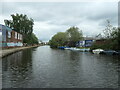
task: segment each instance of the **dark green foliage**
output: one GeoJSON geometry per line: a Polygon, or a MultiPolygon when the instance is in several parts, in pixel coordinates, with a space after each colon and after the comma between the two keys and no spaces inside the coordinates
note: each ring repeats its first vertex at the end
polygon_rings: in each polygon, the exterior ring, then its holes
{"type": "Polygon", "coordinates": [[[74,26],[70,28],[67,30],[67,32],[69,41],[68,45],[71,47],[75,47],[76,46],[76,42],[80,41],[83,37],[82,32],[81,30],[80,32],[78,27],[74,27],[74,26]]]}
{"type": "Polygon", "coordinates": [[[24,35],[29,34],[31,34],[33,32],[33,28],[34,22],[32,18],[29,19],[27,16],[28,15],[19,14],[15,14],[17,15],[12,14],[12,16],[11,14],[12,20],[5,20],[5,25],[8,26],[18,32],[24,35]]]}
{"type": "Polygon", "coordinates": [[[56,48],[60,46],[69,46],[72,47],[70,46],[75,47],[77,41],[81,40],[82,38],[82,32],[78,30],[80,29],[76,27],[72,27],[70,28],[65,32],[59,32],[53,36],[51,40],[49,42],[50,46],[56,48]]]}
{"type": "Polygon", "coordinates": [[[33,32],[33,28],[34,22],[32,18],[29,19],[27,16],[28,15],[19,14],[15,14],[17,15],[12,14],[12,16],[11,14],[12,20],[4,20],[6,26],[8,26],[13,29],[13,30],[22,34],[23,36],[23,43],[33,44],[34,43],[38,43],[37,37],[31,32],[33,32]]]}
{"type": "Polygon", "coordinates": [[[96,42],[92,45],[91,50],[99,48],[108,50],[109,49],[116,50],[120,50],[120,28],[112,27],[112,24],[111,26],[109,21],[108,24],[108,25],[104,32],[106,32],[104,34],[105,38],[104,36],[105,40],[105,42],[101,44],[99,44],[96,42]]]}
{"type": "Polygon", "coordinates": [[[23,42],[28,44],[29,45],[38,44],[38,39],[33,32],[32,34],[26,35],[26,37],[23,42]]]}
{"type": "Polygon", "coordinates": [[[104,43],[99,44],[95,42],[96,43],[93,43],[92,47],[91,45],[91,50],[100,48],[106,50],[108,50],[113,49],[114,45],[112,44],[114,44],[112,40],[111,42],[110,38],[109,40],[105,40],[104,43]]]}
{"type": "Polygon", "coordinates": [[[120,49],[120,28],[118,28],[118,33],[117,37],[119,49],[120,49]]]}
{"type": "Polygon", "coordinates": [[[67,33],[63,32],[57,32],[59,33],[55,34],[49,42],[50,46],[56,48],[59,46],[65,46],[67,42],[68,38],[67,37],[67,33]]]}
{"type": "Polygon", "coordinates": [[[111,41],[112,41],[112,45],[114,49],[119,49],[120,51],[120,28],[116,28],[112,35],[113,35],[113,37],[111,41]]]}

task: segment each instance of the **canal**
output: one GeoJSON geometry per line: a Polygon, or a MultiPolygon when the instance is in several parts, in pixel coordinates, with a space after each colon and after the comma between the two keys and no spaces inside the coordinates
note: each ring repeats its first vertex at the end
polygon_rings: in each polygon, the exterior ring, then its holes
{"type": "Polygon", "coordinates": [[[3,57],[2,64],[2,74],[3,72],[2,80],[2,84],[3,88],[51,88],[117,88],[118,86],[118,60],[117,56],[97,55],[95,55],[89,52],[83,52],[66,50],[52,49],[48,46],[40,46],[40,47],[28,49],[15,53],[4,58],[3,57]]]}

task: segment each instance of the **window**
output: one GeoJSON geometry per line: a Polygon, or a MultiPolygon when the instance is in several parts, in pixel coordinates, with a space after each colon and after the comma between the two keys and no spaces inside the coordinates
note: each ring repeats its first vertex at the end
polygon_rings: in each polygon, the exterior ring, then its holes
{"type": "Polygon", "coordinates": [[[18,40],[19,38],[19,32],[18,34],[18,40]]]}
{"type": "Polygon", "coordinates": [[[15,32],[15,39],[17,39],[17,32],[15,32]]]}
{"type": "Polygon", "coordinates": [[[19,39],[22,39],[20,37],[20,33],[19,35],[19,39]]]}
{"type": "Polygon", "coordinates": [[[22,35],[20,35],[20,40],[22,40],[22,35]]]}
{"type": "Polygon", "coordinates": [[[8,31],[8,38],[11,38],[11,32],[8,31]]]}

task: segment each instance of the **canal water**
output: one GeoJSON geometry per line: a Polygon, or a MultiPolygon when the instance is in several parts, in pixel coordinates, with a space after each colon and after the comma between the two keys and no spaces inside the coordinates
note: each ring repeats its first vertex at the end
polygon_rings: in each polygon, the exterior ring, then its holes
{"type": "Polygon", "coordinates": [[[52,49],[48,46],[40,46],[40,47],[28,49],[15,53],[4,58],[3,57],[2,64],[2,74],[3,72],[2,80],[2,84],[3,88],[118,88],[118,59],[116,56],[96,55],[93,54],[89,52],[83,52],[66,50],[52,49]]]}

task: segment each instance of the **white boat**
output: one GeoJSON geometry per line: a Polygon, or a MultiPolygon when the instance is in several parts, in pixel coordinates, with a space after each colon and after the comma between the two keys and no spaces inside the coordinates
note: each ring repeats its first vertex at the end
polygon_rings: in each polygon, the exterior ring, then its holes
{"type": "Polygon", "coordinates": [[[101,49],[96,49],[91,51],[95,54],[99,54],[103,51],[105,50],[101,49]]]}
{"type": "Polygon", "coordinates": [[[69,48],[65,48],[63,49],[70,50],[70,48],[69,48]]]}
{"type": "Polygon", "coordinates": [[[83,52],[88,51],[91,49],[83,49],[85,48],[81,49],[79,48],[75,48],[71,47],[73,48],[65,48],[66,50],[79,51],[83,52]]]}
{"type": "Polygon", "coordinates": [[[71,50],[78,51],[80,49],[76,48],[72,48],[74,47],[70,48],[64,48],[67,50],[71,50]]]}
{"type": "Polygon", "coordinates": [[[74,48],[70,48],[70,50],[73,50],[78,51],[80,49],[74,48]]]}

